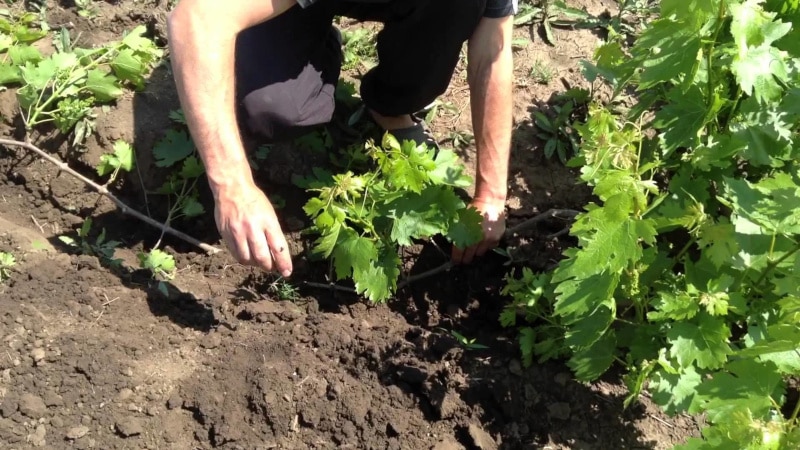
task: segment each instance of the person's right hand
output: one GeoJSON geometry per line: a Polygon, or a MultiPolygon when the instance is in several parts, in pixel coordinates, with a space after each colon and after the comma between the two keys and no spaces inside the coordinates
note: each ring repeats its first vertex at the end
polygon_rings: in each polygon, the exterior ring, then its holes
{"type": "Polygon", "coordinates": [[[264,193],[253,182],[246,182],[233,187],[229,186],[217,191],[215,197],[215,218],[218,229],[228,249],[239,263],[258,267],[266,271],[275,271],[286,277],[291,276],[292,266],[291,255],[284,235],[272,205],[264,193]]]}

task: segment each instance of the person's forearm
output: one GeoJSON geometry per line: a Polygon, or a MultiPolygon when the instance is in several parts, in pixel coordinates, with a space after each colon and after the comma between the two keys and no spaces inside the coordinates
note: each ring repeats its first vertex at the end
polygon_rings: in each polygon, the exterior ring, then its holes
{"type": "Polygon", "coordinates": [[[469,60],[472,66],[469,75],[472,118],[477,150],[477,157],[475,199],[505,202],[507,194],[508,167],[511,141],[513,96],[512,97],[513,75],[513,63],[510,39],[510,33],[496,33],[490,44],[486,42],[471,44],[469,60]]]}
{"type": "Polygon", "coordinates": [[[252,181],[252,174],[243,148],[236,118],[235,106],[234,58],[236,36],[242,29],[282,12],[294,3],[289,0],[255,2],[232,0],[225,2],[213,2],[182,0],[170,16],[168,28],[172,67],[181,104],[194,142],[204,163],[211,189],[215,196],[224,187],[252,181]]]}

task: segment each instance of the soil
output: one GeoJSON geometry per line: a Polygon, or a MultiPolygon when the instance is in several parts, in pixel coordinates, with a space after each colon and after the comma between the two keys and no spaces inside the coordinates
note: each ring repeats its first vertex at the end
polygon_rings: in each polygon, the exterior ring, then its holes
{"type": "MultiPolygon", "coordinates": [[[[523,264],[544,271],[573,243],[568,236],[552,236],[567,225],[552,219],[504,244],[516,251],[513,265],[497,253],[408,286],[387,304],[373,305],[344,292],[305,286],[304,281],[324,282],[328,265],[306,258],[310,238],[300,233],[308,224],[300,209],[306,194],[280,177],[309,162],[277,151],[272,169],[259,173],[264,185],[287,201],[281,217],[291,238],[296,270],[290,282],[301,289],[293,300],[281,300],[274,277],[237,264],[226,252],[210,256],[168,236],[163,242],[178,259],[179,275],[161,289],[137,266],[136,251],[154,246],[160,233],[120,213],[114,205],[53,166],[18,149],[0,150],[0,251],[11,251],[19,260],[0,292],[0,448],[42,448],[421,449],[665,449],[699,433],[695,417],[665,417],[645,396],[626,410],[624,382],[613,371],[593,384],[576,383],[562,361],[522,366],[513,331],[500,328],[497,317],[505,299],[500,293],[506,272],[523,264]],[[119,240],[120,269],[104,266],[96,257],[78,254],[57,238],[73,233],[89,215],[94,219],[93,236],[105,227],[109,239],[119,240]],[[449,332],[470,336],[488,349],[466,349],[449,332]]],[[[548,45],[538,36],[516,53],[515,127],[509,207],[509,226],[550,208],[579,208],[590,199],[588,190],[577,183],[575,173],[555,159],[545,159],[531,123],[532,110],[550,111],[552,96],[571,86],[585,86],[577,61],[589,57],[600,38],[594,30],[556,30],[557,45],[548,45]],[[528,77],[534,61],[544,61],[556,72],[549,84],[537,84],[528,77]]],[[[167,113],[179,106],[169,71],[162,66],[154,71],[145,91],[123,97],[111,108],[98,110],[97,129],[83,153],[70,153],[62,141],[45,131],[33,137],[34,143],[69,161],[71,166],[90,176],[100,156],[119,138],[135,143],[140,171],[114,188],[131,207],[156,213],[164,206],[141,190],[158,182],[146,155],[170,125],[167,113]]],[[[79,16],[73,2],[48,2],[48,22],[81,33],[81,45],[101,44],[142,23],[162,46],[168,1],[95,2],[96,14],[89,18],[79,16]]],[[[436,136],[444,142],[452,129],[470,131],[464,67],[459,68],[443,101],[453,106],[430,123],[436,136]]],[[[422,243],[404,253],[410,273],[419,273],[447,261],[436,245],[422,243]]],[[[3,135],[19,137],[13,89],[0,93],[3,135]]],[[[218,246],[219,241],[212,215],[178,225],[182,230],[218,246]]],[[[576,0],[570,4],[598,15],[614,8],[614,1],[576,0]]],[[[474,147],[459,149],[469,168],[474,164],[474,147]]],[[[517,35],[530,38],[528,29],[520,28],[517,35]]]]}

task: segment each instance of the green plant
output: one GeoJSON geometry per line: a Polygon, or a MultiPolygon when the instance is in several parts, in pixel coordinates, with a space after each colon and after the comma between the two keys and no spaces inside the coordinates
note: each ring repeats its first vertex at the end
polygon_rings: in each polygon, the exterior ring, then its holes
{"type": "MultiPolygon", "coordinates": [[[[565,355],[578,380],[594,380],[616,362],[625,368],[630,395],[625,404],[634,401],[645,388],[667,413],[706,414],[709,425],[679,449],[791,449],[800,447],[800,404],[787,404],[787,378],[800,375],[800,208],[800,38],[800,2],[743,0],[662,0],[660,18],[647,25],[628,52],[617,38],[597,50],[593,75],[610,80],[616,92],[608,106],[592,105],[586,122],[575,126],[581,138],[580,153],[570,164],[580,168],[581,180],[592,187],[597,201],[587,205],[570,231],[578,241],[553,273],[540,277],[529,273],[507,287],[516,305],[537,326],[525,327],[520,342],[523,351],[544,358],[565,355]],[[635,97],[621,98],[634,91],[635,97]]],[[[506,324],[514,324],[518,316],[503,315],[506,324]]]]}
{"type": "MultiPolygon", "coordinates": [[[[195,147],[186,129],[182,127],[182,130],[170,129],[160,141],[156,143],[152,151],[157,168],[171,169],[168,178],[155,193],[167,196],[170,201],[170,205],[165,222],[168,224],[177,219],[195,217],[203,214],[205,209],[199,199],[197,184],[205,173],[205,170],[195,147]]],[[[185,119],[181,111],[174,111],[169,115],[175,123],[185,126],[185,119]]]]}
{"type": "Polygon", "coordinates": [[[107,185],[113,183],[121,170],[128,172],[132,170],[135,164],[135,157],[133,147],[128,143],[122,140],[118,140],[114,142],[113,153],[106,153],[100,157],[100,161],[96,169],[99,176],[104,176],[110,174],[107,185]]]}
{"type": "Polygon", "coordinates": [[[556,155],[564,164],[576,153],[579,147],[578,138],[572,126],[573,121],[585,111],[585,107],[589,100],[589,92],[583,89],[574,88],[556,97],[555,102],[552,106],[555,116],[551,118],[540,111],[534,111],[534,124],[538,131],[537,136],[545,142],[544,151],[545,157],[549,159],[556,155]]]}
{"type": "Polygon", "coordinates": [[[75,5],[78,9],[78,13],[81,17],[90,18],[96,16],[98,12],[93,0],[74,0],[75,5]]]}
{"type": "Polygon", "coordinates": [[[157,248],[154,248],[147,252],[140,252],[136,254],[141,268],[149,271],[153,278],[157,280],[157,288],[163,295],[168,296],[168,290],[165,281],[174,279],[176,271],[176,263],[174,257],[170,254],[157,248]]]}
{"type": "Polygon", "coordinates": [[[344,53],[342,70],[351,70],[361,66],[371,67],[377,63],[377,57],[374,31],[368,28],[359,27],[357,28],[345,29],[341,31],[342,36],[343,54],[344,53]]]}
{"type": "Polygon", "coordinates": [[[122,260],[113,257],[120,242],[115,240],[106,240],[106,231],[104,227],[92,243],[90,236],[93,221],[91,217],[87,217],[84,221],[81,227],[77,232],[77,239],[65,235],[59,236],[59,240],[83,254],[95,256],[100,259],[103,263],[113,267],[120,267],[122,260]]]}
{"type": "Polygon", "coordinates": [[[297,301],[300,297],[299,291],[297,287],[293,285],[284,278],[283,277],[279,277],[268,284],[267,291],[278,298],[279,301],[297,301]]]}
{"type": "Polygon", "coordinates": [[[549,84],[552,80],[555,75],[555,71],[551,66],[546,63],[542,61],[537,59],[533,64],[530,71],[530,76],[534,82],[541,84],[549,84]]]}
{"type": "Polygon", "coordinates": [[[321,235],[314,247],[315,254],[332,259],[335,278],[342,279],[352,277],[357,292],[376,302],[387,300],[395,291],[401,263],[398,254],[398,246],[410,245],[414,239],[442,234],[453,243],[463,248],[480,240],[482,234],[480,214],[473,208],[468,209],[453,188],[470,186],[472,180],[463,173],[456,154],[450,150],[435,151],[408,141],[401,143],[389,134],[385,134],[381,147],[369,142],[367,152],[373,164],[372,169],[359,174],[350,170],[310,184],[310,191],[317,194],[305,204],[304,210],[314,223],[313,230],[321,235]]]}
{"type": "Polygon", "coordinates": [[[449,334],[455,338],[459,343],[463,347],[468,350],[473,350],[488,349],[489,347],[485,345],[477,343],[477,338],[469,338],[461,334],[454,330],[450,330],[449,334]]]}
{"type": "Polygon", "coordinates": [[[10,268],[16,265],[16,259],[11,253],[5,252],[0,251],[0,282],[4,282],[6,280],[10,278],[10,268]]]}
{"type": "MultiPolygon", "coordinates": [[[[163,53],[149,40],[143,36],[147,29],[143,26],[135,28],[120,41],[110,43],[95,49],[73,48],[68,36],[62,32],[56,52],[45,57],[34,47],[26,43],[28,39],[41,38],[41,33],[31,32],[25,24],[12,29],[12,39],[6,49],[6,60],[0,68],[0,83],[20,85],[17,95],[24,122],[28,131],[41,124],[52,123],[64,134],[74,131],[73,144],[78,146],[93,130],[93,107],[97,104],[111,102],[123,94],[122,87],[126,85],[138,89],[143,87],[145,75],[163,53]]],[[[28,22],[31,17],[25,16],[28,22]]]]}

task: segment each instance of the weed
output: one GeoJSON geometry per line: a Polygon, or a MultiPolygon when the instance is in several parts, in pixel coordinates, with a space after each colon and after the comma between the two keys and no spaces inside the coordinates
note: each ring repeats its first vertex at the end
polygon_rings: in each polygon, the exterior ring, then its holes
{"type": "Polygon", "coordinates": [[[282,301],[297,301],[300,297],[298,288],[282,277],[280,277],[268,284],[268,292],[270,293],[282,301]]]}
{"type": "Polygon", "coordinates": [[[488,349],[490,347],[477,343],[477,338],[469,338],[461,334],[454,330],[450,330],[449,334],[457,340],[461,346],[468,350],[488,349]]]}
{"type": "Polygon", "coordinates": [[[10,268],[16,264],[16,259],[11,253],[5,252],[0,251],[0,283],[10,278],[10,268]]]}
{"type": "Polygon", "coordinates": [[[87,217],[84,221],[81,227],[77,232],[77,239],[65,235],[59,236],[59,240],[83,254],[95,256],[99,258],[103,263],[113,267],[119,267],[122,261],[113,257],[120,242],[115,240],[106,240],[106,231],[104,227],[93,243],[89,238],[93,222],[91,217],[87,217]]]}
{"type": "Polygon", "coordinates": [[[537,59],[533,64],[531,68],[529,76],[533,79],[534,82],[541,84],[549,84],[555,76],[555,70],[551,66],[546,63],[542,61],[537,59]]]}

